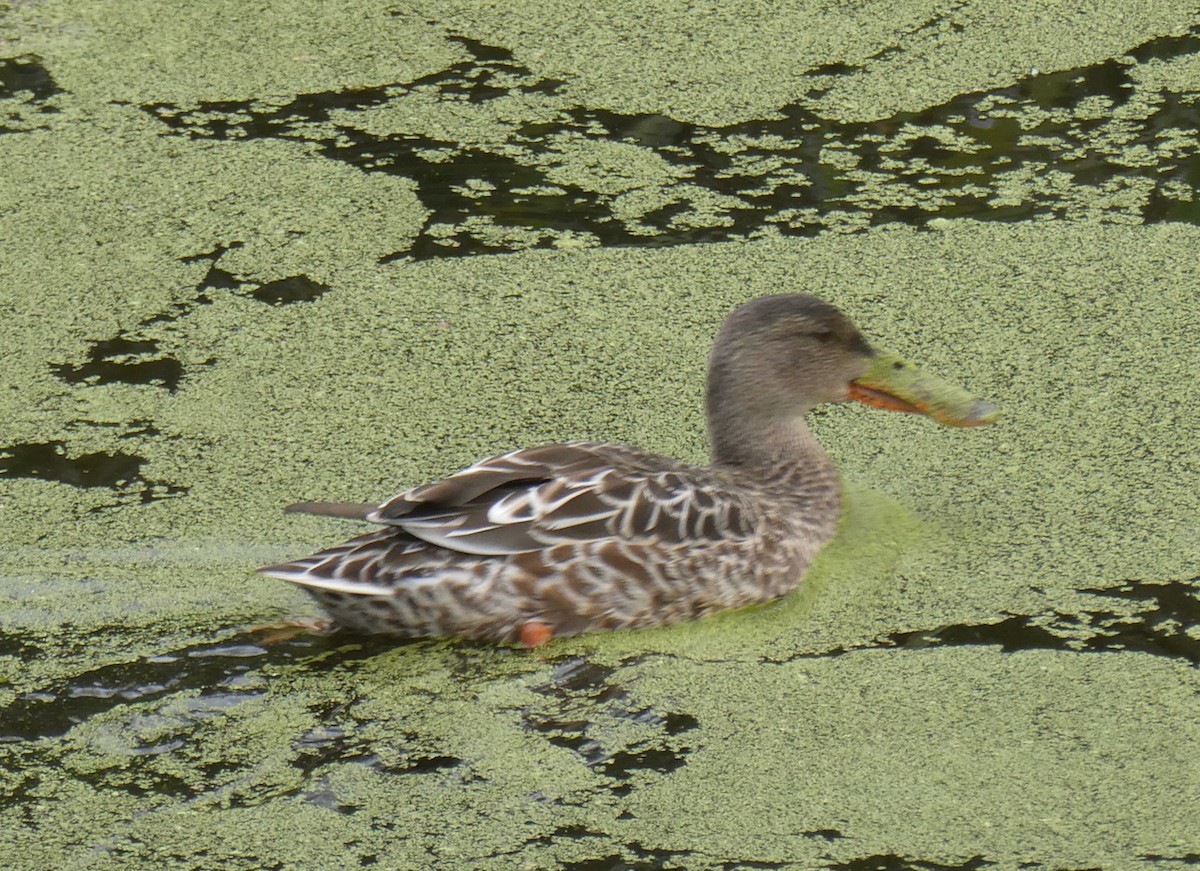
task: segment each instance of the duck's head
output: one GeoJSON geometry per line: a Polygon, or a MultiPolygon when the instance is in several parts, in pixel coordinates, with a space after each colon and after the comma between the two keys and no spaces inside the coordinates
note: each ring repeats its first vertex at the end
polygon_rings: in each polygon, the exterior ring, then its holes
{"type": "Polygon", "coordinates": [[[709,358],[708,401],[710,424],[715,415],[731,413],[764,421],[798,419],[820,403],[854,400],[880,408],[923,414],[950,426],[973,426],[991,423],[998,415],[997,407],[925,372],[890,352],[870,345],[852,322],[835,307],[816,297],[801,293],[761,297],[736,308],[725,320],[718,333],[709,358]]]}

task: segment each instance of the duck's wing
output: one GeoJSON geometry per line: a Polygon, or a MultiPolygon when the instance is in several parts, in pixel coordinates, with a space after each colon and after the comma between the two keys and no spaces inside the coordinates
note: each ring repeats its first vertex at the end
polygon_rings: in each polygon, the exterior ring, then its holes
{"type": "MultiPolygon", "coordinates": [[[[364,515],[370,521],[397,527],[417,539],[459,553],[498,556],[536,551],[557,545],[614,539],[659,546],[693,546],[751,537],[759,526],[759,516],[751,500],[710,471],[621,446],[589,442],[574,442],[519,450],[482,461],[444,479],[403,493],[364,515]]],[[[339,506],[339,517],[354,513],[346,506],[339,506]]]]}

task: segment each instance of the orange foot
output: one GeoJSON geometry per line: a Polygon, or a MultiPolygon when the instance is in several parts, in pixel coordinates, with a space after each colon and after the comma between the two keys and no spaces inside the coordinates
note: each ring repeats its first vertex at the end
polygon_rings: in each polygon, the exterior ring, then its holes
{"type": "Polygon", "coordinates": [[[287,641],[308,633],[320,634],[329,631],[331,624],[329,620],[318,618],[301,618],[280,621],[252,627],[246,631],[252,633],[265,633],[260,640],[260,644],[272,644],[287,641]]]}
{"type": "Polygon", "coordinates": [[[540,647],[553,639],[553,628],[547,623],[540,620],[531,620],[524,623],[520,628],[518,636],[521,643],[529,648],[540,647]]]}

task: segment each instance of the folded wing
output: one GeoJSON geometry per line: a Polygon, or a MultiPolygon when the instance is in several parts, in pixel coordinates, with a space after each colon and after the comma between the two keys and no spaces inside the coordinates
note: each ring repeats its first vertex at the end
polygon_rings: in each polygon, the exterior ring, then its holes
{"type": "Polygon", "coordinates": [[[502,557],[561,545],[609,539],[672,545],[692,545],[752,537],[759,522],[754,507],[742,496],[729,490],[719,476],[707,470],[679,463],[665,464],[665,459],[620,446],[588,442],[574,442],[520,450],[485,460],[443,479],[401,494],[365,516],[369,521],[397,527],[417,539],[459,553],[502,557]]]}

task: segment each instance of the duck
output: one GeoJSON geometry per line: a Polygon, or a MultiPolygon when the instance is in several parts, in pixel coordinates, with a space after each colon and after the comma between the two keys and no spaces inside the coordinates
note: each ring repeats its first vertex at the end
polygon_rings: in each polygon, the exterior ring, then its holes
{"type": "Polygon", "coordinates": [[[376,528],[310,556],[257,569],[258,573],[297,584],[312,595],[337,628],[359,634],[408,639],[452,637],[534,647],[587,632],[661,626],[773,600],[797,589],[814,557],[835,535],[841,510],[841,488],[835,464],[807,427],[806,415],[820,404],[853,401],[888,410],[922,414],[950,427],[991,424],[999,415],[996,406],[921,370],[893,352],[871,345],[851,320],[832,304],[810,294],[788,293],[759,297],[736,307],[721,323],[709,354],[705,406],[712,457],[708,465],[691,464],[621,444],[580,440],[512,450],[377,503],[299,502],[285,511],[365,521],[376,528]]]}

